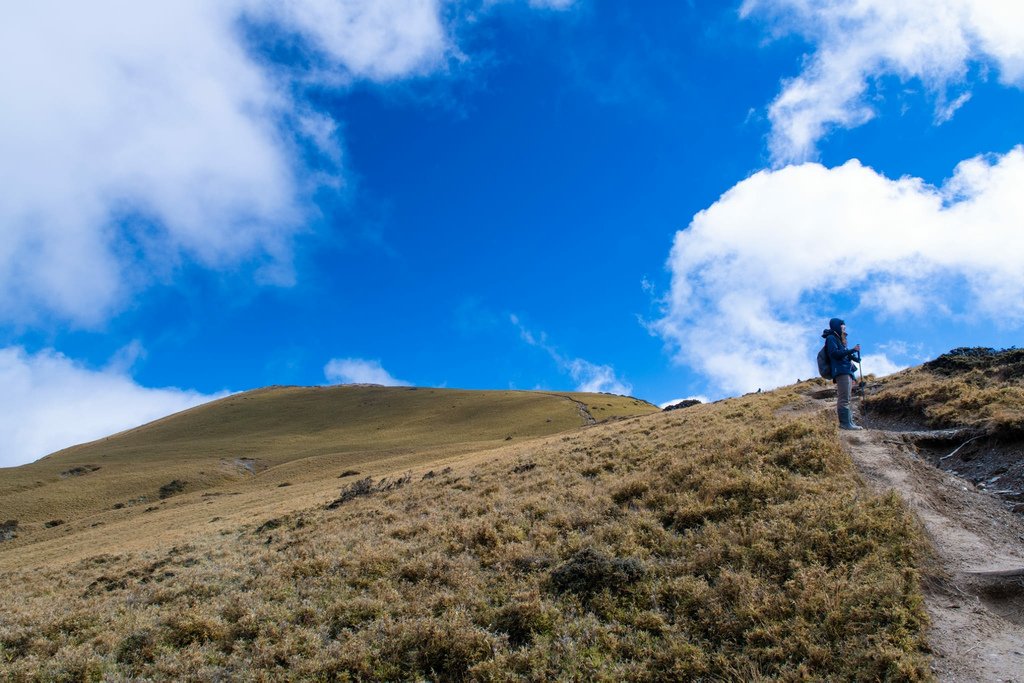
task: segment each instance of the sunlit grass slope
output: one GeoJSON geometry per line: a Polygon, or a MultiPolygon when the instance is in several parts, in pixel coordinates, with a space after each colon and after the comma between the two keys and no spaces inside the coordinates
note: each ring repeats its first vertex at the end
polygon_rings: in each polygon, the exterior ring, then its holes
{"type": "Polygon", "coordinates": [[[666,413],[654,413],[533,439],[504,441],[494,448],[431,461],[415,469],[361,474],[204,498],[182,493],[171,506],[132,518],[136,536],[122,535],[127,523],[111,517],[89,552],[60,557],[29,554],[31,546],[0,547],[0,582],[11,588],[0,593],[0,676],[20,680],[94,680],[577,681],[929,680],[918,567],[924,551],[918,530],[896,495],[875,496],[862,485],[839,441],[832,411],[808,412],[800,394],[821,388],[818,382],[666,413]]]}
{"type": "Polygon", "coordinates": [[[588,422],[580,407],[585,405],[596,420],[656,412],[658,408],[637,399],[611,395],[500,391],[470,391],[360,385],[323,387],[272,387],[231,396],[104,439],[60,451],[29,465],[0,471],[0,520],[17,519],[24,534],[51,521],[71,521],[115,507],[152,506],[174,494],[205,491],[255,478],[259,485],[336,477],[347,469],[382,471],[412,466],[435,459],[576,428],[588,422]]]}
{"type": "Polygon", "coordinates": [[[1005,439],[1024,439],[1024,349],[958,348],[920,366],[883,378],[874,392],[865,398],[865,407],[875,414],[913,419],[929,427],[969,427],[985,434],[1005,439]]]}

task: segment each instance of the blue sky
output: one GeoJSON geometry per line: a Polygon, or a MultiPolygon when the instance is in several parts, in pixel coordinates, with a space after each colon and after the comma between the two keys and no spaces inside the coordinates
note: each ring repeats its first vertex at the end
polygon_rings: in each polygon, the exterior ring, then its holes
{"type": "Polygon", "coordinates": [[[75,8],[46,1],[11,10],[0,31],[0,234],[0,408],[0,466],[16,465],[228,393],[269,385],[368,381],[482,389],[600,390],[631,394],[658,404],[692,395],[715,399],[811,376],[818,335],[832,315],[844,317],[870,371],[890,372],[962,345],[1018,346],[1024,317],[1024,198],[1024,6],[975,0],[867,0],[619,3],[602,0],[325,0],[132,3],[106,0],[75,8]]]}

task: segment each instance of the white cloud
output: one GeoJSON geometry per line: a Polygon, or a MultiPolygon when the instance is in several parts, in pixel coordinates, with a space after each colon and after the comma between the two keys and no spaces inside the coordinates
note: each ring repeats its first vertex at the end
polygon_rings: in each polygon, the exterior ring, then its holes
{"type": "Polygon", "coordinates": [[[595,393],[604,392],[621,395],[631,395],[633,388],[631,384],[619,378],[612,366],[596,364],[581,358],[566,358],[553,346],[548,342],[546,332],[536,335],[526,328],[515,314],[509,316],[510,320],[519,330],[521,339],[529,345],[544,350],[556,364],[561,372],[568,374],[576,383],[576,391],[595,393]]]}
{"type": "Polygon", "coordinates": [[[891,75],[905,81],[919,79],[936,97],[936,123],[946,120],[968,100],[969,93],[952,94],[949,90],[964,87],[972,64],[995,65],[1003,84],[1024,87],[1024,3],[984,0],[744,0],[740,16],[762,15],[770,20],[776,33],[797,33],[813,43],[814,52],[805,62],[802,74],[784,82],[782,91],[771,105],[769,113],[773,128],[769,147],[777,164],[814,158],[816,143],[834,127],[852,128],[876,116],[868,96],[874,78],[891,75]]]}
{"type": "Polygon", "coordinates": [[[890,341],[879,345],[878,349],[888,356],[892,356],[904,358],[915,363],[919,363],[929,360],[929,355],[925,352],[923,343],[919,342],[909,342],[902,340],[890,340],[890,341]]]}
{"type": "Polygon", "coordinates": [[[613,367],[608,365],[600,365],[591,363],[583,359],[577,358],[564,362],[569,374],[577,384],[576,391],[596,393],[603,392],[622,395],[629,395],[632,391],[632,386],[618,378],[613,367]]]}
{"type": "Polygon", "coordinates": [[[304,87],[344,87],[361,78],[382,82],[443,72],[451,58],[461,59],[448,33],[443,0],[223,0],[158,0],[151,2],[111,0],[77,3],[40,0],[6,6],[0,34],[0,323],[32,325],[51,317],[85,327],[99,326],[149,283],[169,280],[182,265],[251,273],[258,282],[291,283],[293,242],[313,213],[308,201],[317,187],[342,185],[342,145],[338,122],[302,101],[304,87]],[[251,41],[270,37],[303,54],[303,66],[287,70],[271,64],[251,41]],[[320,151],[316,170],[304,167],[307,146],[320,151]]]}
{"type": "Polygon", "coordinates": [[[863,354],[862,359],[861,368],[865,373],[881,377],[895,373],[909,366],[900,364],[890,359],[884,354],[863,354]]]}
{"type": "MultiPolygon", "coordinates": [[[[714,205],[696,215],[688,228],[677,233],[668,264],[673,278],[663,317],[651,325],[676,351],[676,359],[697,369],[720,391],[736,393],[783,385],[810,374],[821,328],[830,316],[830,298],[836,295],[853,296],[861,315],[987,320],[1008,328],[1024,325],[1024,271],[1020,264],[1024,238],[1018,222],[1024,211],[1024,148],[1018,147],[1003,156],[977,157],[961,163],[950,180],[937,189],[916,178],[888,179],[854,160],[834,169],[811,163],[758,173],[730,189],[714,205]]],[[[874,372],[890,367],[879,357],[874,372]]]]}
{"type": "Polygon", "coordinates": [[[97,439],[165,416],[220,397],[225,394],[210,395],[170,388],[153,389],[140,386],[128,375],[117,369],[91,370],[51,350],[30,354],[20,347],[0,348],[0,385],[5,389],[0,395],[0,434],[4,435],[0,455],[0,467],[10,467],[26,463],[65,447],[97,439]]]}
{"type": "Polygon", "coordinates": [[[409,386],[409,383],[395,378],[383,368],[379,361],[354,358],[345,358],[343,359],[333,359],[326,364],[324,370],[325,376],[329,382],[340,384],[377,384],[385,386],[409,386]]]}
{"type": "Polygon", "coordinates": [[[344,76],[384,81],[428,72],[440,66],[446,53],[451,47],[440,18],[442,8],[440,0],[305,0],[283,3],[270,0],[250,0],[247,4],[250,16],[288,28],[302,36],[311,47],[328,60],[331,68],[344,76]]]}
{"type": "Polygon", "coordinates": [[[926,311],[945,308],[945,304],[938,298],[930,295],[928,291],[917,288],[912,288],[909,283],[899,282],[880,282],[868,284],[860,297],[862,307],[869,311],[879,311],[883,316],[900,317],[907,315],[924,315],[926,311]]]}
{"type": "Polygon", "coordinates": [[[219,268],[250,258],[287,259],[287,243],[300,224],[289,148],[273,124],[291,105],[247,54],[233,34],[232,4],[192,1],[139,4],[123,0],[107,0],[85,5],[43,1],[11,6],[0,24],[0,88],[5,100],[0,115],[0,184],[5,198],[0,204],[0,317],[25,321],[40,307],[86,326],[103,320],[152,269],[167,270],[182,257],[219,268]],[[131,229],[118,225],[128,214],[136,218],[131,229]]]}

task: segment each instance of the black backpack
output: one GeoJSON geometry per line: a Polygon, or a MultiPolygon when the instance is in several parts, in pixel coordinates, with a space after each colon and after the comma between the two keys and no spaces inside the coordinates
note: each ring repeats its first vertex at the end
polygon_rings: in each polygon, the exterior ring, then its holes
{"type": "Polygon", "coordinates": [[[822,378],[828,379],[832,379],[832,373],[831,364],[828,352],[827,341],[817,355],[817,362],[819,374],[822,378]]]}

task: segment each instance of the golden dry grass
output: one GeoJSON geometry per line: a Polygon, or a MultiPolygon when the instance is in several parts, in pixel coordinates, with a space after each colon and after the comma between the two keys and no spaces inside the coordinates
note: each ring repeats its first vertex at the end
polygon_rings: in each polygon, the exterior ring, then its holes
{"type": "Polygon", "coordinates": [[[0,674],[15,680],[632,680],[929,680],[917,569],[923,549],[918,530],[898,497],[868,494],[840,447],[831,415],[787,411],[807,385],[668,413],[646,415],[471,453],[434,452],[438,459],[411,468],[316,480],[203,498],[198,494],[175,496],[164,509],[106,523],[107,537],[91,528],[93,549],[62,558],[21,545],[0,550],[0,579],[9,587],[0,599],[0,674]]]}
{"type": "Polygon", "coordinates": [[[236,488],[260,472],[259,487],[329,478],[347,470],[386,472],[449,456],[484,450],[507,443],[577,428],[586,423],[577,402],[588,406],[597,420],[657,412],[657,408],[638,399],[601,394],[455,390],[368,386],[334,386],[330,387],[274,387],[231,396],[107,438],[61,451],[24,467],[0,470],[0,520],[18,519],[24,536],[55,520],[70,522],[98,515],[116,506],[144,508],[168,504],[161,498],[161,488],[177,480],[190,493],[236,488]]]}
{"type": "Polygon", "coordinates": [[[880,415],[911,416],[930,428],[969,427],[996,437],[1014,439],[1024,438],[1024,349],[997,351],[990,349],[962,348],[953,350],[928,363],[882,379],[874,392],[864,399],[865,409],[880,415]]]}

